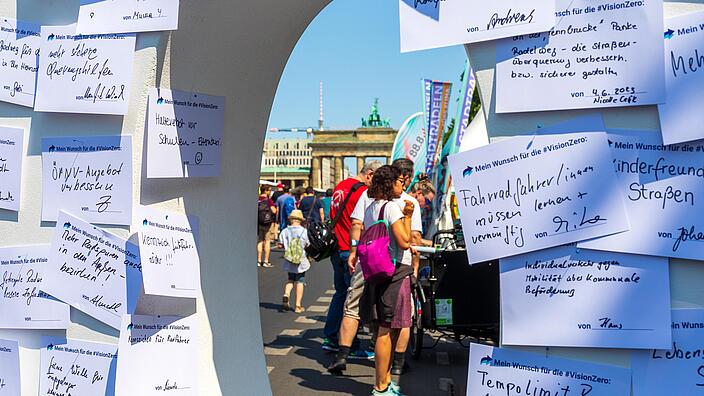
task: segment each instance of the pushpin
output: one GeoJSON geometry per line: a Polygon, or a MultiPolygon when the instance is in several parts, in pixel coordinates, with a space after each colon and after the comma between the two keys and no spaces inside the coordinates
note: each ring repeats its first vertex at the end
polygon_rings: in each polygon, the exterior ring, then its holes
{"type": "Polygon", "coordinates": [[[90,18],[92,19],[94,17],[95,13],[93,12],[90,13],[90,18]]]}

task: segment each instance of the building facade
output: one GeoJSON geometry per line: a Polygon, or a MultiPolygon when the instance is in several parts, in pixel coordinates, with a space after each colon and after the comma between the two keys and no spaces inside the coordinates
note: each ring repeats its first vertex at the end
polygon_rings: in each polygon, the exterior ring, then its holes
{"type": "Polygon", "coordinates": [[[304,132],[267,132],[265,141],[261,166],[260,171],[260,179],[277,183],[282,183],[292,187],[296,187],[308,185],[311,166],[311,151],[310,144],[313,139],[312,134],[304,132]]]}

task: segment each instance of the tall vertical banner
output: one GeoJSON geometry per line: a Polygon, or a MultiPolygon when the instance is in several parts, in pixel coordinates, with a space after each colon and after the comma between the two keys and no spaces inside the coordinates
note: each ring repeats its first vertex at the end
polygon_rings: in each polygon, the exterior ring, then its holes
{"type": "Polygon", "coordinates": [[[433,219],[439,218],[445,207],[446,194],[448,190],[451,178],[449,175],[448,156],[457,153],[460,147],[461,137],[468,126],[473,94],[476,83],[471,67],[466,60],[464,70],[460,80],[462,84],[459,93],[459,97],[462,101],[458,107],[459,115],[455,118],[456,122],[452,131],[449,131],[450,135],[443,146],[434,176],[434,183],[436,194],[435,205],[433,205],[433,219]]]}
{"type": "Polygon", "coordinates": [[[438,149],[439,142],[442,135],[447,117],[452,84],[447,82],[443,82],[433,81],[431,91],[429,116],[427,130],[427,150],[426,173],[432,180],[432,176],[438,149]]]}
{"type": "Polygon", "coordinates": [[[403,158],[407,158],[414,162],[414,175],[424,172],[426,160],[426,137],[423,116],[423,112],[418,112],[407,119],[400,128],[396,137],[392,151],[392,160],[403,158]]]}

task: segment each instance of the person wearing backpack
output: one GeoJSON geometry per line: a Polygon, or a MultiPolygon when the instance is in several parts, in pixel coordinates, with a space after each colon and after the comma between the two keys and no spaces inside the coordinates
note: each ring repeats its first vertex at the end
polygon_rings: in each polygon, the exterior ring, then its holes
{"type": "Polygon", "coordinates": [[[393,340],[398,338],[401,329],[410,328],[412,317],[410,278],[413,273],[413,265],[406,252],[411,248],[412,236],[412,218],[415,206],[412,201],[406,199],[402,210],[393,200],[401,197],[405,187],[406,180],[397,167],[386,165],[379,168],[375,173],[367,193],[374,201],[366,208],[364,216],[364,231],[361,236],[357,250],[361,268],[367,283],[360,304],[360,315],[365,323],[374,323],[379,327],[375,345],[375,357],[376,379],[371,395],[400,395],[399,389],[391,380],[393,340]]]}
{"type": "Polygon", "coordinates": [[[271,187],[263,184],[260,188],[260,194],[258,200],[258,229],[257,233],[258,237],[257,248],[257,265],[268,268],[273,266],[269,263],[272,228],[275,222],[277,210],[273,202],[269,197],[271,191],[271,187]]]}
{"type": "Polygon", "coordinates": [[[299,313],[305,312],[301,304],[305,285],[305,273],[310,267],[310,262],[305,253],[305,247],[309,245],[307,231],[302,225],[304,218],[301,210],[293,210],[288,217],[290,225],[280,233],[279,240],[284,247],[284,257],[283,270],[288,273],[288,279],[284,286],[284,293],[282,299],[282,311],[288,311],[291,309],[290,300],[290,295],[293,289],[295,282],[296,286],[296,298],[294,312],[299,313]]]}
{"type": "Polygon", "coordinates": [[[287,221],[288,217],[295,208],[295,198],[290,193],[290,189],[287,185],[282,188],[283,194],[280,195],[275,202],[278,213],[279,232],[283,231],[288,225],[287,221]]]}

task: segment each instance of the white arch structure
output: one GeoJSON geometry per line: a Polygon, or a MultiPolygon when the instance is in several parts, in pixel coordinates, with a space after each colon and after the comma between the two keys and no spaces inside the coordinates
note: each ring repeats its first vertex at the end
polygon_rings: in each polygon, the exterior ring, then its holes
{"type": "MultiPolygon", "coordinates": [[[[202,395],[271,395],[263,352],[259,315],[255,259],[255,214],[252,203],[261,159],[265,128],[278,82],[290,53],[307,26],[330,0],[181,0],[180,30],[170,33],[139,34],[129,112],[125,117],[37,113],[22,107],[0,103],[0,125],[24,128],[26,137],[20,214],[0,211],[0,246],[49,243],[54,225],[41,223],[41,138],[48,136],[103,135],[124,134],[133,136],[133,204],[156,204],[160,207],[199,216],[201,225],[200,246],[203,295],[195,305],[168,299],[146,302],[139,308],[143,313],[188,314],[196,310],[200,326],[199,375],[202,395]],[[176,180],[146,180],[145,175],[143,141],[148,89],[151,85],[226,96],[227,103],[221,178],[176,180]]],[[[488,130],[492,136],[509,136],[584,113],[577,111],[546,112],[515,115],[496,115],[493,89],[494,47],[491,42],[467,47],[481,91],[488,130]]],[[[0,15],[50,25],[64,25],[76,22],[79,0],[0,0],[0,15]]],[[[672,260],[673,306],[704,306],[704,267],[701,263],[672,260]]],[[[0,338],[20,339],[24,395],[35,395],[38,384],[38,333],[0,331],[0,338]]],[[[654,106],[637,108],[603,110],[607,126],[657,130],[658,120],[654,106]]],[[[65,334],[70,338],[115,342],[117,332],[84,315],[74,311],[71,328],[65,334]]],[[[629,366],[628,355],[622,351],[582,350],[579,357],[629,366]]],[[[666,5],[666,15],[702,6],[680,3],[666,5]]],[[[127,237],[128,229],[112,229],[117,233],[127,237]]]]}

